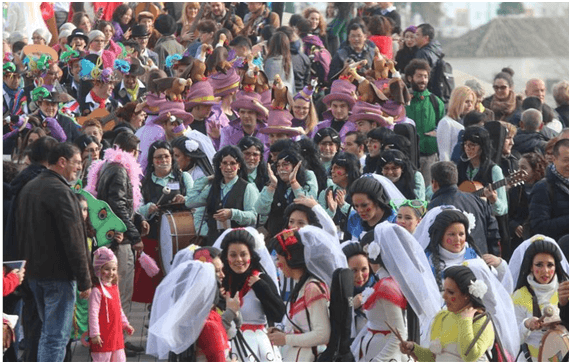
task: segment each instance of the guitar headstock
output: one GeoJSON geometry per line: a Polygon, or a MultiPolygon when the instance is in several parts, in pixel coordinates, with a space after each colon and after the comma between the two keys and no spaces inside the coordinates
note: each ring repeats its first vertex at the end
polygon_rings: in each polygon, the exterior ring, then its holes
{"type": "Polygon", "coordinates": [[[525,180],[526,175],[527,177],[527,172],[524,170],[518,170],[506,178],[506,183],[509,187],[513,187],[522,184],[525,180]]]}

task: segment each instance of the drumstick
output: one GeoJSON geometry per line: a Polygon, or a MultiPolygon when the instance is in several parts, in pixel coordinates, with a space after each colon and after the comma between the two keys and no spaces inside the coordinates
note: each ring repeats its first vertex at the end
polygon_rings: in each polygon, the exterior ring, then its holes
{"type": "Polygon", "coordinates": [[[157,201],[156,205],[158,206],[164,197],[170,194],[171,192],[170,188],[166,186],[162,188],[162,194],[158,201],[157,201]]]}
{"type": "MultiPolygon", "coordinates": [[[[407,342],[403,340],[402,337],[399,332],[392,327],[386,320],[385,323],[388,327],[391,332],[398,338],[402,345],[403,344],[407,342]]],[[[409,359],[411,358],[410,354],[407,354],[407,355],[409,359]]]]}

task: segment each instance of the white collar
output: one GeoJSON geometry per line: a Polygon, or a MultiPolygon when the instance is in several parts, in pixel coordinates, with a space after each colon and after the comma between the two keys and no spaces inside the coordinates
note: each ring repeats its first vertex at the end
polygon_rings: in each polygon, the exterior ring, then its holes
{"type": "Polygon", "coordinates": [[[533,289],[538,299],[538,304],[542,305],[544,304],[548,304],[553,294],[557,291],[558,287],[558,278],[556,273],[551,282],[547,284],[541,284],[535,281],[534,276],[533,278],[533,273],[529,273],[527,277],[527,281],[532,289],[533,289]]]}
{"type": "Polygon", "coordinates": [[[442,260],[444,260],[446,266],[449,266],[453,264],[459,264],[463,262],[464,260],[465,255],[467,246],[467,243],[465,243],[464,247],[461,252],[455,253],[449,251],[445,249],[440,245],[438,247],[440,256],[442,260]]]}
{"type": "MultiPolygon", "coordinates": [[[[145,87],[144,83],[139,79],[137,79],[137,81],[139,88],[145,87]]],[[[119,90],[125,89],[126,90],[127,90],[124,84],[124,80],[122,80],[120,86],[119,90]]]]}

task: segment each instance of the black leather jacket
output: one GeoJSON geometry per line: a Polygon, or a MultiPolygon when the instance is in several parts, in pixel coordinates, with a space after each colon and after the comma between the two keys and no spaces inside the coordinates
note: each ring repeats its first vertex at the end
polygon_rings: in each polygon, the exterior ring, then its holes
{"type": "Polygon", "coordinates": [[[135,213],[133,205],[133,189],[127,171],[122,165],[115,163],[107,163],[100,171],[97,187],[97,198],[108,203],[112,210],[127,226],[127,230],[124,234],[124,243],[136,244],[141,241],[140,233],[136,227],[140,223],[135,224],[135,221],[140,222],[142,219],[140,215],[135,213]]]}

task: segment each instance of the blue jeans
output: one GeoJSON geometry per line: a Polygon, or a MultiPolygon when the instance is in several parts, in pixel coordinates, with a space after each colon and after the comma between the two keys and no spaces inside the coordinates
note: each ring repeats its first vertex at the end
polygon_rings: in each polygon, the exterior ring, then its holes
{"type": "Polygon", "coordinates": [[[66,350],[66,346],[70,338],[71,329],[76,295],[76,281],[49,279],[44,280],[36,279],[29,279],[29,284],[35,298],[42,327],[38,350],[38,362],[59,362],[63,361],[66,350]]]}

